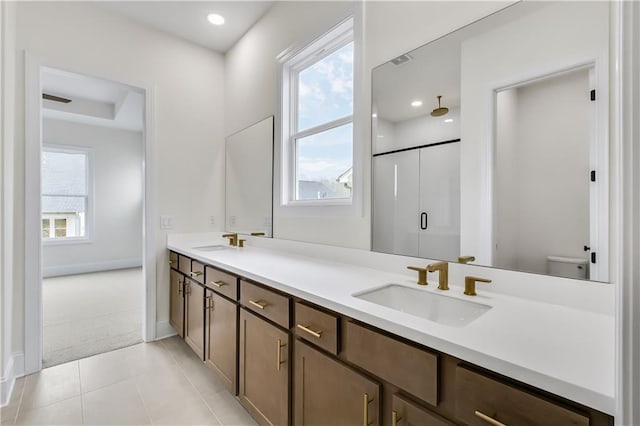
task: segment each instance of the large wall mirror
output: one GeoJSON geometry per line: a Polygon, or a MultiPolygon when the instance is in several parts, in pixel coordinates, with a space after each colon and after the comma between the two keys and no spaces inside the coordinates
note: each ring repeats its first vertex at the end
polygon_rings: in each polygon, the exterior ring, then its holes
{"type": "Polygon", "coordinates": [[[273,170],[273,117],[270,117],[226,138],[226,217],[225,230],[229,232],[266,237],[272,237],[272,220],[273,210],[272,206],[273,170]]]}
{"type": "Polygon", "coordinates": [[[451,261],[473,261],[477,264],[520,271],[608,282],[610,257],[609,190],[609,68],[610,6],[608,2],[520,2],[375,68],[372,75],[372,164],[373,176],[372,247],[375,251],[451,261]]]}

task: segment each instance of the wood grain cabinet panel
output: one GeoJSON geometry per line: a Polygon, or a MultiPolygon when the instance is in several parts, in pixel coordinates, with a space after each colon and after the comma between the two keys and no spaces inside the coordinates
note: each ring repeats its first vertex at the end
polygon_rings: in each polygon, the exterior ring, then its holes
{"type": "Polygon", "coordinates": [[[228,389],[233,395],[237,395],[237,345],[238,305],[207,289],[206,294],[206,345],[205,362],[220,378],[228,389]]]}
{"type": "Polygon", "coordinates": [[[172,269],[170,271],[170,324],[176,331],[180,337],[184,337],[184,276],[172,269]]]}
{"type": "Polygon", "coordinates": [[[188,256],[179,255],[178,258],[178,267],[179,271],[188,276],[190,275],[191,269],[191,260],[188,256]]]}
{"type": "Polygon", "coordinates": [[[347,322],[345,326],[345,335],[343,339],[343,354],[346,360],[395,385],[418,398],[437,407],[438,401],[438,355],[407,344],[352,322],[347,322]]]}
{"type": "Polygon", "coordinates": [[[238,280],[236,276],[207,265],[205,268],[205,285],[216,292],[221,294],[233,300],[238,300],[238,280]]]}
{"type": "Polygon", "coordinates": [[[289,424],[289,334],[243,308],[240,312],[240,345],[239,398],[241,403],[260,425],[272,425],[285,426],[289,424]]]}
{"type": "Polygon", "coordinates": [[[205,276],[204,265],[196,260],[192,260],[191,267],[191,271],[189,275],[192,279],[202,284],[204,284],[205,276]]]}
{"type": "Polygon", "coordinates": [[[566,425],[587,426],[591,423],[589,417],[547,400],[471,370],[463,366],[458,366],[456,373],[456,418],[468,425],[486,426],[490,424],[498,425],[541,426],[547,425],[562,426],[566,425]]]}
{"type": "Polygon", "coordinates": [[[178,255],[176,252],[170,251],[169,256],[169,266],[172,268],[177,269],[178,267],[178,255]]]}
{"type": "Polygon", "coordinates": [[[204,311],[205,303],[204,288],[193,280],[185,278],[185,314],[184,337],[185,341],[196,353],[202,359],[204,359],[204,311]]]}
{"type": "Polygon", "coordinates": [[[240,298],[241,304],[247,308],[285,328],[289,329],[289,305],[290,299],[286,296],[248,282],[241,279],[241,291],[240,298]]]}
{"type": "Polygon", "coordinates": [[[380,425],[380,385],[376,382],[338,361],[298,340],[295,342],[294,381],[294,424],[300,426],[313,426],[340,425],[345,426],[380,425]]]}
{"type": "Polygon", "coordinates": [[[447,420],[435,413],[421,406],[398,394],[394,394],[392,398],[392,404],[391,419],[388,420],[392,426],[452,426],[455,424],[447,420]]]}
{"type": "Polygon", "coordinates": [[[336,316],[299,302],[295,302],[295,321],[294,332],[300,337],[318,346],[337,356],[339,348],[338,344],[339,334],[339,318],[336,316]]]}

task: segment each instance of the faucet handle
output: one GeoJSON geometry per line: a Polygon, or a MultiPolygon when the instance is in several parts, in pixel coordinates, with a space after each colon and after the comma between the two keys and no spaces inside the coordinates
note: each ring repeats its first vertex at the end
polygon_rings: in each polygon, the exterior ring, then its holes
{"type": "Polygon", "coordinates": [[[472,262],[476,260],[475,256],[459,256],[458,259],[458,263],[466,264],[467,263],[472,262]]]}
{"type": "Polygon", "coordinates": [[[427,278],[426,280],[427,272],[427,268],[423,268],[412,266],[407,266],[407,269],[413,270],[418,272],[418,279],[417,283],[420,285],[428,285],[427,278]]]}
{"type": "Polygon", "coordinates": [[[475,290],[475,286],[477,282],[486,283],[491,283],[492,281],[488,279],[472,276],[465,276],[465,287],[464,294],[467,295],[472,296],[476,296],[477,294],[475,290]]]}

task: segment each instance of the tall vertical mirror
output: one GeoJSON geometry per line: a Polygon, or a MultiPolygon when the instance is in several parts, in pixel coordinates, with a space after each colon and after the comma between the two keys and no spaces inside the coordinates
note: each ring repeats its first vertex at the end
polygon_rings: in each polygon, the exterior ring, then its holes
{"type": "Polygon", "coordinates": [[[462,261],[520,271],[600,281],[609,280],[609,112],[609,2],[521,2],[374,68],[372,76],[372,167],[373,173],[372,248],[376,251],[451,261],[462,261]]]}
{"type": "Polygon", "coordinates": [[[272,237],[273,160],[273,116],[272,116],[226,138],[226,217],[225,230],[229,232],[266,237],[272,237]]]}

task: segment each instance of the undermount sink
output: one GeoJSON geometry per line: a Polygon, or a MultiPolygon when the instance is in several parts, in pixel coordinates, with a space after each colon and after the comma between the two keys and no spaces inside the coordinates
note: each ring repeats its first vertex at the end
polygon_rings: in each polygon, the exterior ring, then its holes
{"type": "Polygon", "coordinates": [[[463,327],[479,317],[492,308],[488,305],[459,299],[397,284],[389,284],[382,287],[357,293],[352,296],[380,305],[445,325],[456,327],[463,327]]]}
{"type": "Polygon", "coordinates": [[[229,246],[223,245],[209,245],[205,246],[191,247],[195,250],[206,251],[217,251],[222,250],[229,249],[229,246]]]}

